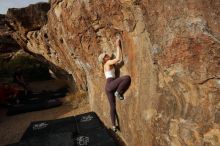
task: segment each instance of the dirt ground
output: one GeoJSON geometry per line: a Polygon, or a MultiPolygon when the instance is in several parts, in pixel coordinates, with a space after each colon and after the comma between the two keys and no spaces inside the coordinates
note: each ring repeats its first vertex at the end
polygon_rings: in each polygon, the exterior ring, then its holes
{"type": "Polygon", "coordinates": [[[65,117],[72,116],[84,113],[91,111],[90,110],[89,104],[86,104],[80,107],[76,108],[74,108],[74,106],[66,104],[62,105],[62,106],[50,109],[39,111],[26,113],[12,116],[6,116],[6,110],[4,109],[0,109],[0,146],[4,146],[4,145],[13,143],[18,142],[29,125],[32,121],[49,120],[53,119],[57,119],[65,117]]]}

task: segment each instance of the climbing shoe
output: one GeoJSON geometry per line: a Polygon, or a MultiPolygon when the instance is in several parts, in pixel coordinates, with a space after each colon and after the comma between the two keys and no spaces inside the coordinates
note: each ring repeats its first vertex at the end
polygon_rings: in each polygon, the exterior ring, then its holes
{"type": "Polygon", "coordinates": [[[112,126],[112,130],[113,132],[117,132],[117,130],[118,130],[116,126],[112,126]]]}
{"type": "Polygon", "coordinates": [[[114,94],[115,96],[116,97],[121,100],[125,100],[123,99],[125,98],[116,91],[114,94]]]}

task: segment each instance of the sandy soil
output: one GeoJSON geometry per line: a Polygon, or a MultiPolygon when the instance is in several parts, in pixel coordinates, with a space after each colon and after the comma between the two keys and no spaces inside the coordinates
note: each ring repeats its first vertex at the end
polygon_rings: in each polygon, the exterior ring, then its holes
{"type": "Polygon", "coordinates": [[[83,113],[89,112],[90,110],[89,104],[86,104],[78,108],[73,109],[75,108],[71,105],[65,104],[61,106],[54,108],[41,111],[31,112],[17,115],[13,116],[6,116],[6,110],[4,109],[0,109],[0,146],[4,146],[4,145],[13,143],[18,142],[29,125],[32,121],[49,120],[54,119],[58,119],[64,117],[72,116],[77,115],[83,113]]]}

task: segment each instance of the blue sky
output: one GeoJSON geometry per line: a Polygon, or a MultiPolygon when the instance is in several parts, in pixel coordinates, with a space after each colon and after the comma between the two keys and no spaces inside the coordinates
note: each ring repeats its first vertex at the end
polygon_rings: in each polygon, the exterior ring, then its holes
{"type": "Polygon", "coordinates": [[[48,0],[0,0],[0,14],[6,14],[8,8],[19,8],[28,6],[29,4],[33,4],[39,2],[48,2],[48,0]]]}

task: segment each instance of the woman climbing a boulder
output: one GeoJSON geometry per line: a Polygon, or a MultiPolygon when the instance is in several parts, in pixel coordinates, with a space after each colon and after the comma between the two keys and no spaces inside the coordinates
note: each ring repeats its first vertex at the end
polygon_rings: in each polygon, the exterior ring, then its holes
{"type": "Polygon", "coordinates": [[[128,88],[129,88],[131,81],[131,79],[129,75],[122,76],[120,77],[116,77],[115,72],[115,67],[122,59],[122,53],[121,40],[119,36],[118,36],[116,40],[116,56],[114,59],[109,55],[107,53],[103,53],[99,55],[98,60],[99,58],[99,62],[101,62],[103,66],[104,72],[106,79],[105,91],[107,95],[110,105],[110,114],[112,125],[112,129],[115,133],[117,131],[119,127],[116,127],[116,109],[116,101],[115,97],[119,99],[120,100],[124,100],[124,96],[123,95],[128,88]]]}

